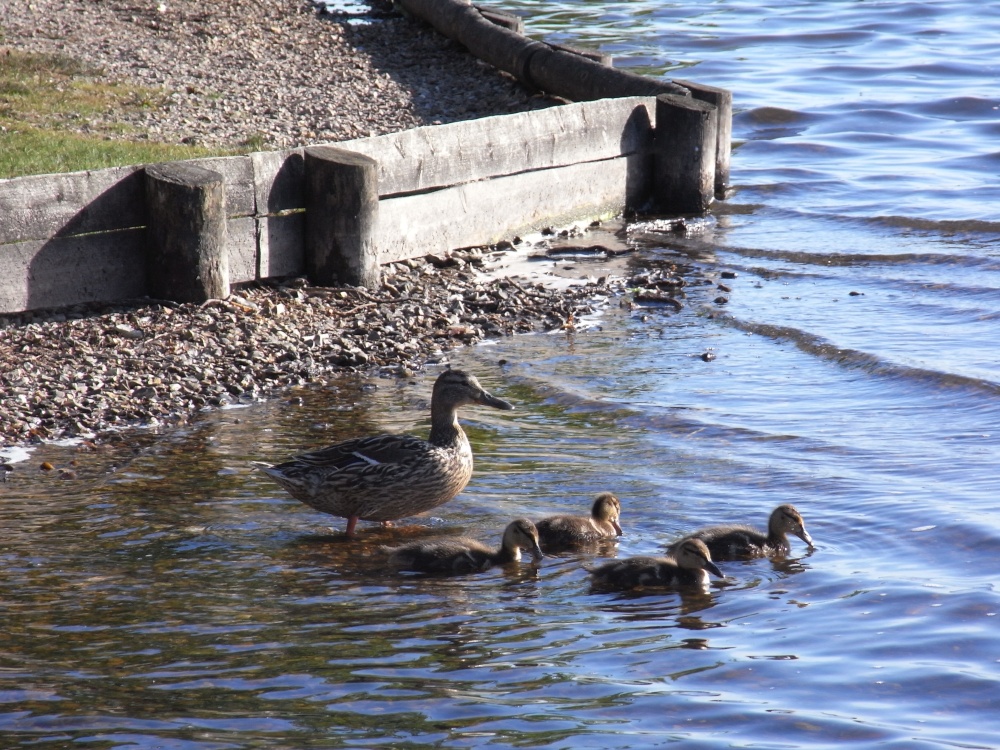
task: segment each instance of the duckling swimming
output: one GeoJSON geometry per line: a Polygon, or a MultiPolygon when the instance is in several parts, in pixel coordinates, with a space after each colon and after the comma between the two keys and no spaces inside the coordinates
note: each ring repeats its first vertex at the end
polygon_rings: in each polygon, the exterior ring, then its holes
{"type": "Polygon", "coordinates": [[[731,524],[708,527],[696,531],[671,544],[667,549],[668,554],[686,540],[694,538],[705,542],[714,560],[732,560],[790,554],[791,549],[787,535],[791,533],[802,539],[811,549],[815,546],[811,537],[805,528],[804,520],[794,506],[786,504],[774,509],[770,515],[766,534],[749,525],[741,524],[731,524]]]}
{"type": "Polygon", "coordinates": [[[639,587],[666,587],[677,588],[695,586],[705,589],[709,581],[708,572],[723,578],[723,573],[715,564],[706,545],[698,539],[685,539],[680,542],[673,557],[638,556],[611,561],[591,570],[593,584],[601,588],[622,590],[639,587]]]}
{"type": "Polygon", "coordinates": [[[415,542],[396,548],[387,549],[390,553],[388,563],[393,569],[428,573],[451,574],[471,573],[485,571],[494,566],[503,565],[520,560],[522,550],[528,552],[536,563],[543,558],[537,530],[532,522],[526,519],[517,519],[509,524],[504,531],[500,548],[492,548],[477,540],[465,537],[447,537],[415,542]]]}
{"type": "Polygon", "coordinates": [[[538,532],[542,549],[547,552],[562,549],[569,549],[621,536],[623,532],[619,522],[621,509],[620,502],[613,494],[605,492],[597,496],[593,504],[590,516],[558,515],[544,518],[535,522],[538,532]]]}
{"type": "Polygon", "coordinates": [[[460,370],[446,370],[435,381],[431,402],[431,427],[428,441],[409,435],[384,435],[356,438],[294,457],[276,466],[260,465],[263,471],[300,501],[319,511],[348,519],[346,534],[353,535],[358,519],[388,522],[430,510],[455,497],[469,483],[473,468],[473,454],[468,440],[457,419],[457,410],[461,405],[478,404],[511,411],[511,404],[488,393],[475,377],[460,370]]]}

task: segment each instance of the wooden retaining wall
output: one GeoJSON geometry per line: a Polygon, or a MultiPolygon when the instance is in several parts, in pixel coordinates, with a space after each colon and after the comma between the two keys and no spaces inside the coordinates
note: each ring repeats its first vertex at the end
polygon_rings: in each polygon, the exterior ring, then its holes
{"type": "MultiPolygon", "coordinates": [[[[307,273],[318,283],[374,284],[380,264],[466,247],[486,245],[549,226],[614,215],[651,205],[666,213],[702,213],[728,178],[729,92],[690,84],[680,96],[674,83],[657,96],[599,99],[523,113],[430,127],[318,147],[145,166],[0,180],[0,313],[153,296],[192,301],[224,295],[229,284],[307,273]],[[193,249],[195,262],[176,263],[176,257],[193,249]]],[[[586,56],[556,50],[590,66],[613,70],[586,56]]],[[[463,0],[433,0],[440,8],[473,7],[463,0]]],[[[490,27],[517,37],[539,54],[533,41],[491,22],[490,27]]],[[[401,0],[404,6],[424,6],[423,0],[401,0]]]]}

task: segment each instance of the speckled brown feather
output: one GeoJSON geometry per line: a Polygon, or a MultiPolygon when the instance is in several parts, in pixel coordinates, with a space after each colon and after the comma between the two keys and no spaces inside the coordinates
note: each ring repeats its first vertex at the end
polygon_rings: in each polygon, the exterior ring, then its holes
{"type": "Polygon", "coordinates": [[[472,475],[473,456],[467,437],[457,421],[457,409],[462,405],[479,404],[501,409],[514,409],[510,404],[487,393],[474,377],[460,370],[448,370],[441,374],[435,383],[431,406],[432,427],[428,441],[407,435],[383,435],[353,439],[319,450],[302,454],[275,466],[261,465],[262,470],[300,501],[319,511],[348,518],[348,533],[352,533],[356,520],[390,521],[430,510],[450,500],[465,487],[472,475]]]}
{"type": "Polygon", "coordinates": [[[811,536],[807,532],[801,515],[793,505],[785,504],[774,509],[769,517],[767,534],[747,524],[724,524],[700,529],[671,544],[667,549],[668,555],[684,540],[694,538],[700,539],[707,545],[714,560],[735,560],[789,554],[791,550],[787,534],[795,534],[810,546],[814,546],[811,536]]]}
{"type": "Polygon", "coordinates": [[[538,542],[538,534],[534,525],[526,519],[516,519],[505,528],[500,548],[492,548],[477,540],[466,537],[446,537],[416,542],[389,550],[388,566],[397,570],[442,574],[458,574],[484,571],[494,566],[519,561],[522,550],[527,551],[537,561],[543,557],[538,542]]]}
{"type": "Polygon", "coordinates": [[[590,516],[558,515],[544,518],[536,522],[542,548],[546,551],[564,550],[589,545],[603,540],[616,538],[623,533],[619,524],[620,512],[620,502],[612,493],[603,493],[595,499],[590,516]]]}
{"type": "Polygon", "coordinates": [[[707,547],[699,540],[688,539],[679,544],[676,557],[638,556],[611,561],[591,570],[593,584],[599,588],[616,589],[628,589],[642,587],[675,587],[695,586],[704,588],[708,583],[708,572],[723,578],[722,573],[714,563],[707,547]]]}

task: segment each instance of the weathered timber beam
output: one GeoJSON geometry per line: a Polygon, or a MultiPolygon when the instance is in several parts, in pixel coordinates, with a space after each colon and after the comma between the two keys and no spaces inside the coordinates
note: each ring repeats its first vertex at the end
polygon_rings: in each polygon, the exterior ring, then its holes
{"type": "Polygon", "coordinates": [[[466,46],[473,54],[497,68],[513,75],[527,85],[566,99],[577,101],[626,96],[652,96],[663,94],[688,95],[686,88],[673,83],[661,81],[603,65],[597,61],[529,39],[521,34],[490,22],[467,0],[396,0],[406,11],[433,26],[436,30],[466,46]]]}

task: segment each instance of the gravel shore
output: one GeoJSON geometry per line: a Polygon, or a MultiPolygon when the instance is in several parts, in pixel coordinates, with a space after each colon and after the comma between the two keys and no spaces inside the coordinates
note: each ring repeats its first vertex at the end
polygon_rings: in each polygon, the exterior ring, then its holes
{"type": "MultiPolygon", "coordinates": [[[[99,441],[131,425],[179,422],[203,409],[275,395],[283,389],[356,371],[407,374],[447,357],[447,350],[491,337],[570,327],[604,298],[624,291],[626,281],[601,279],[554,286],[489,275],[491,249],[482,249],[386,266],[381,289],[313,288],[302,278],[237,287],[229,299],[196,305],[144,300],[0,316],[0,460],[5,447],[74,436],[99,441]]],[[[139,115],[131,124],[158,140],[234,144],[254,134],[264,135],[270,147],[287,147],[395,131],[425,124],[513,112],[552,104],[477,61],[452,43],[410,20],[377,9],[366,24],[350,24],[299,0],[169,0],[163,3],[116,0],[30,0],[6,6],[3,26],[6,44],[24,50],[65,53],[104,68],[109,76],[169,89],[171,106],[139,115]]]]}
{"type": "MultiPolygon", "coordinates": [[[[263,151],[384,134],[415,127],[551,106],[553,100],[529,92],[510,77],[477,60],[461,47],[424,25],[393,12],[386,0],[373,0],[371,13],[361,17],[326,13],[310,0],[17,0],[3,3],[0,45],[26,51],[67,54],[103,71],[107,79],[135,83],[167,91],[167,105],[124,115],[124,123],[154,141],[236,146],[253,138],[263,151]]],[[[92,119],[66,125],[86,133],[101,124],[92,119]]],[[[122,113],[107,113],[108,122],[121,122],[122,113]]]]}
{"type": "Polygon", "coordinates": [[[512,278],[495,278],[480,271],[487,257],[475,250],[429,260],[409,261],[385,267],[381,289],[311,287],[303,278],[246,286],[227,298],[199,305],[139,300],[131,304],[76,306],[61,310],[0,317],[0,392],[5,407],[0,412],[0,446],[71,437],[101,439],[103,433],[133,425],[180,421],[205,408],[272,396],[289,386],[320,382],[339,373],[363,371],[408,376],[429,362],[446,360],[448,350],[492,337],[572,327],[576,319],[594,312],[596,301],[621,289],[621,282],[593,281],[559,289],[512,278]]]}

